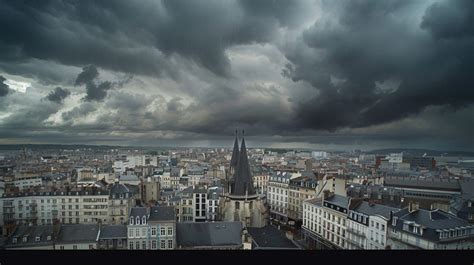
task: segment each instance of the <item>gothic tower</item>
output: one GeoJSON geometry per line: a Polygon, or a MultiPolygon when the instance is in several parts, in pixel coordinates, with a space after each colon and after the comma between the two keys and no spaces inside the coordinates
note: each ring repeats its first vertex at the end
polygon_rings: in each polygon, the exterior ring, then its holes
{"type": "Polygon", "coordinates": [[[229,172],[233,173],[228,185],[229,191],[222,197],[220,202],[221,218],[224,221],[241,221],[246,227],[263,227],[267,225],[268,219],[268,211],[265,205],[265,197],[256,193],[253,185],[253,181],[250,170],[245,141],[243,136],[240,151],[238,149],[238,140],[236,136],[229,172]]]}

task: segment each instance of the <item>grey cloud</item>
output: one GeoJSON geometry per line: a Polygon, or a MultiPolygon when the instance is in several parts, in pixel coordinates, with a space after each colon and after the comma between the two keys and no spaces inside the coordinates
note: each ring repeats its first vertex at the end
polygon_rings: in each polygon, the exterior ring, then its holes
{"type": "Polygon", "coordinates": [[[22,62],[31,58],[57,61],[69,65],[79,65],[92,64],[111,70],[150,75],[160,75],[164,72],[176,78],[176,71],[170,64],[168,59],[175,54],[188,58],[219,75],[229,75],[229,61],[225,53],[226,48],[233,45],[260,42],[267,42],[278,27],[288,24],[287,17],[298,17],[295,13],[285,14],[285,10],[291,11],[302,5],[297,3],[267,1],[255,4],[244,1],[209,1],[205,3],[198,1],[169,0],[155,1],[120,1],[106,2],[51,0],[33,4],[29,2],[5,1],[0,7],[0,33],[3,37],[0,41],[0,59],[14,63],[22,62]]]}
{"type": "MultiPolygon", "coordinates": [[[[427,9],[421,25],[412,25],[414,14],[406,11],[424,3],[420,1],[337,1],[323,2],[328,17],[317,22],[304,32],[302,39],[307,46],[316,51],[316,55],[304,54],[305,50],[297,49],[286,55],[295,67],[286,67],[282,73],[296,81],[304,80],[312,84],[316,89],[312,99],[300,103],[298,113],[298,127],[333,131],[347,127],[357,128],[394,121],[419,113],[428,106],[449,105],[459,109],[474,103],[474,82],[470,69],[474,68],[473,62],[474,40],[472,33],[468,31],[453,32],[449,42],[439,42],[436,34],[426,34],[423,30],[429,28],[431,33],[444,26],[443,22],[433,24],[428,21],[445,21],[442,13],[435,12],[437,3],[427,9]],[[401,79],[401,84],[394,93],[380,93],[375,83],[390,79],[401,79]],[[345,81],[338,85],[330,80],[334,77],[345,81]]],[[[474,9],[465,9],[465,1],[447,1],[453,5],[463,9],[472,17],[474,9]]]]}
{"type": "Polygon", "coordinates": [[[64,89],[60,87],[57,87],[47,95],[46,98],[47,99],[53,102],[60,103],[67,97],[72,93],[67,89],[64,89]]]}
{"type": "Polygon", "coordinates": [[[77,77],[75,83],[76,86],[85,85],[87,94],[84,100],[89,101],[102,101],[107,95],[107,91],[113,88],[113,84],[108,81],[101,82],[97,84],[96,80],[98,79],[99,73],[97,69],[94,65],[90,65],[83,67],[82,71],[77,77]]]}
{"type": "Polygon", "coordinates": [[[6,79],[2,76],[0,76],[0,97],[2,97],[6,96],[9,92],[9,86],[6,84],[5,83],[6,79]]]}

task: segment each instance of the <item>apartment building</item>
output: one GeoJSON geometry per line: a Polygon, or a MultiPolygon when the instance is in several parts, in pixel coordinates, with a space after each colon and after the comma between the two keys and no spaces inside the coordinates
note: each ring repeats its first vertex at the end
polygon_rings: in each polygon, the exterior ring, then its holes
{"type": "Polygon", "coordinates": [[[346,237],[346,225],[348,210],[349,198],[334,194],[328,191],[324,191],[323,197],[308,200],[303,203],[303,223],[302,227],[303,237],[311,248],[326,249],[344,249],[347,245],[345,237],[346,237]]]}
{"type": "Polygon", "coordinates": [[[289,183],[292,173],[286,172],[277,171],[272,174],[268,182],[267,195],[267,200],[269,205],[270,211],[270,218],[279,222],[288,223],[288,201],[289,183]]]}
{"type": "Polygon", "coordinates": [[[135,204],[135,200],[132,192],[126,185],[116,182],[111,185],[110,189],[109,202],[109,219],[108,224],[127,224],[128,220],[128,214],[130,210],[135,204]]]}
{"type": "Polygon", "coordinates": [[[55,218],[64,224],[87,224],[106,223],[109,218],[109,191],[97,188],[90,189],[75,189],[68,191],[50,191],[30,192],[10,194],[5,194],[0,200],[3,211],[2,222],[8,229],[8,225],[19,224],[52,224],[55,218]]]}
{"type": "Polygon", "coordinates": [[[301,176],[291,179],[290,178],[288,189],[289,187],[288,196],[288,218],[293,221],[296,221],[297,224],[300,225],[303,219],[303,201],[310,199],[315,198],[316,194],[317,179],[314,173],[310,171],[305,171],[301,173],[301,176]]]}

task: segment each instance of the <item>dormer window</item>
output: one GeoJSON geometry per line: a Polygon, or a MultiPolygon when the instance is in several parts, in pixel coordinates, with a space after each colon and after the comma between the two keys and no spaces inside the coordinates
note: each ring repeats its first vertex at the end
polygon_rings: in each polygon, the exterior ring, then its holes
{"type": "Polygon", "coordinates": [[[136,220],[136,224],[139,225],[140,223],[140,219],[137,215],[136,220]]]}
{"type": "Polygon", "coordinates": [[[51,235],[48,235],[47,237],[47,241],[50,241],[51,239],[51,235]]]}
{"type": "Polygon", "coordinates": [[[393,217],[392,222],[392,226],[396,226],[397,221],[398,217],[393,217]]]}
{"type": "Polygon", "coordinates": [[[146,218],[144,215],[142,218],[142,224],[146,224],[146,218]]]}
{"type": "Polygon", "coordinates": [[[133,225],[133,217],[130,217],[130,225],[133,225]]]}
{"type": "Polygon", "coordinates": [[[23,241],[25,244],[28,240],[28,237],[26,236],[23,237],[23,241]]]}
{"type": "Polygon", "coordinates": [[[36,236],[35,241],[38,242],[42,239],[41,238],[40,236],[36,236]]]}
{"type": "Polygon", "coordinates": [[[472,207],[472,201],[468,201],[468,207],[472,207]]]}
{"type": "Polygon", "coordinates": [[[413,228],[413,232],[417,234],[418,234],[418,226],[414,226],[413,228]]]}

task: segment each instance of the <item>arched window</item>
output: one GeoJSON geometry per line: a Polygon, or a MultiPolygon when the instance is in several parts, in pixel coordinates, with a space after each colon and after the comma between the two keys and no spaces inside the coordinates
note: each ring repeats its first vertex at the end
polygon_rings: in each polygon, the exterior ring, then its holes
{"type": "Polygon", "coordinates": [[[144,215],[142,218],[142,224],[146,224],[146,218],[144,215]]]}
{"type": "Polygon", "coordinates": [[[133,225],[133,217],[130,217],[130,225],[133,225]]]}
{"type": "Polygon", "coordinates": [[[140,223],[140,219],[137,215],[136,220],[136,224],[139,225],[140,223]]]}

